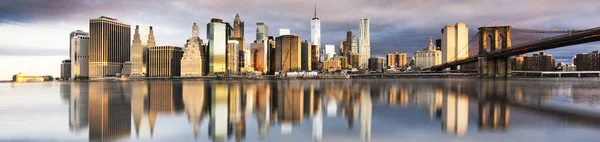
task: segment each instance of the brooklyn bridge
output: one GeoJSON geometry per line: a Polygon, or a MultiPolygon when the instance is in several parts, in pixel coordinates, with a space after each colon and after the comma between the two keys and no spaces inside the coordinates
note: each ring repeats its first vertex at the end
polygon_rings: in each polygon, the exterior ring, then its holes
{"type": "Polygon", "coordinates": [[[469,47],[464,49],[473,49],[470,51],[461,50],[456,52],[469,52],[469,57],[459,59],[439,65],[424,69],[424,71],[435,71],[452,70],[470,65],[477,69],[477,76],[480,78],[508,78],[512,75],[511,62],[511,56],[514,56],[539,51],[564,47],[592,42],[600,41],[600,27],[593,28],[582,30],[543,30],[525,29],[508,26],[491,26],[487,27],[482,27],[478,28],[478,32],[472,37],[467,45],[469,47]]]}

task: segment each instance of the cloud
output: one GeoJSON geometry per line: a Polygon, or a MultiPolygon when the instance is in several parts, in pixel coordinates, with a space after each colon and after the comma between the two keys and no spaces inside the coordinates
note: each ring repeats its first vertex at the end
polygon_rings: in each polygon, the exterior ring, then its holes
{"type": "MultiPolygon", "coordinates": [[[[182,46],[190,34],[192,22],[201,25],[201,38],[206,39],[206,25],[213,16],[231,22],[237,12],[245,22],[246,43],[251,43],[255,38],[255,22],[264,21],[269,25],[270,35],[277,35],[279,28],[289,28],[294,33],[306,40],[310,40],[310,21],[314,13],[313,6],[317,5],[317,14],[322,23],[322,43],[337,45],[345,38],[346,24],[349,24],[354,33],[358,34],[358,19],[368,17],[371,21],[371,54],[381,56],[391,52],[406,52],[410,54],[425,47],[431,35],[435,39],[440,38],[440,29],[445,25],[465,21],[471,30],[470,36],[475,35],[477,27],[490,26],[495,21],[500,25],[511,25],[515,27],[530,29],[580,29],[600,26],[600,2],[593,0],[573,0],[569,1],[559,0],[529,1],[515,0],[497,1],[485,0],[481,1],[431,0],[409,0],[405,1],[391,0],[358,0],[354,1],[340,0],[321,1],[317,0],[295,0],[283,1],[261,0],[246,1],[232,0],[176,0],[170,1],[150,0],[142,2],[133,0],[58,0],[50,1],[28,0],[11,0],[0,3],[0,38],[0,47],[9,48],[31,47],[46,48],[66,51],[68,43],[66,36],[69,32],[78,29],[87,30],[88,19],[103,16],[113,17],[132,25],[152,25],[155,29],[157,44],[182,46]],[[12,36],[13,32],[6,33],[3,29],[18,29],[33,36],[12,36]],[[32,39],[37,42],[24,42],[32,39]],[[34,38],[45,38],[44,40],[34,38]]],[[[522,38],[536,39],[539,35],[527,36],[522,38]]],[[[562,54],[569,54],[573,52],[555,52],[555,56],[562,54]]],[[[585,49],[576,52],[590,52],[585,49]]]]}

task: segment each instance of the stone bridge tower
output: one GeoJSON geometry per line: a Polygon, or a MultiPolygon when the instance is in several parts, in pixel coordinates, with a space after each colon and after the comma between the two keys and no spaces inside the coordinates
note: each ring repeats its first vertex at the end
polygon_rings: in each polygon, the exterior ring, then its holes
{"type": "Polygon", "coordinates": [[[511,37],[510,26],[495,26],[493,27],[480,27],[479,30],[480,37],[479,46],[479,53],[478,62],[479,66],[478,73],[480,78],[509,78],[511,75],[511,69],[510,56],[506,57],[492,57],[488,56],[488,53],[493,52],[500,52],[505,49],[509,49],[511,46],[511,37]]]}

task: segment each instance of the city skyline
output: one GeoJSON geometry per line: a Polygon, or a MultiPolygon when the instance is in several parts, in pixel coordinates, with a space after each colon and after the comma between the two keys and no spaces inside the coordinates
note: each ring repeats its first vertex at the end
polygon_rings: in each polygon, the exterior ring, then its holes
{"type": "MultiPolygon", "coordinates": [[[[65,35],[74,30],[81,30],[89,32],[87,21],[93,17],[108,16],[132,25],[150,25],[156,27],[157,45],[170,45],[183,46],[189,34],[189,25],[194,22],[207,23],[214,17],[223,19],[227,22],[232,22],[234,14],[239,13],[243,20],[249,23],[244,32],[255,33],[254,22],[263,21],[272,29],[288,28],[303,39],[310,39],[310,18],[314,17],[314,5],[317,5],[318,16],[321,21],[321,45],[335,44],[343,40],[347,22],[354,33],[359,33],[359,18],[369,18],[371,22],[371,54],[382,58],[386,53],[399,52],[411,54],[422,49],[429,35],[436,39],[441,37],[440,30],[443,26],[458,22],[465,22],[469,27],[469,35],[474,35],[477,27],[493,25],[495,20],[500,25],[511,25],[516,27],[547,30],[554,29],[583,29],[595,27],[600,21],[594,13],[598,13],[600,9],[597,5],[589,4],[594,1],[582,0],[578,2],[549,1],[541,2],[522,2],[518,5],[509,5],[512,11],[490,10],[484,8],[489,5],[505,5],[511,2],[445,2],[441,1],[431,2],[420,2],[412,1],[404,2],[384,1],[376,2],[356,1],[344,3],[303,1],[279,2],[270,3],[262,1],[249,2],[245,4],[226,1],[190,2],[179,2],[153,1],[144,4],[138,8],[128,8],[129,2],[85,2],[64,0],[51,3],[44,2],[18,1],[0,4],[0,28],[0,57],[0,62],[15,65],[12,61],[18,58],[44,56],[61,56],[54,60],[45,61],[31,60],[18,64],[22,66],[32,66],[52,63],[49,69],[30,67],[11,68],[0,72],[0,79],[7,79],[13,74],[22,71],[28,74],[51,75],[58,76],[60,60],[68,58],[69,50],[66,38],[54,34],[65,35]],[[158,6],[171,7],[176,10],[166,12],[152,9],[158,6]],[[60,6],[73,6],[78,7],[67,12],[62,10],[60,6]],[[31,6],[41,7],[37,12],[26,11],[31,6]],[[566,8],[560,6],[566,4],[579,8],[566,8]],[[31,35],[41,36],[46,38],[31,38],[31,35]],[[344,10],[343,6],[355,8],[344,10]],[[262,10],[256,6],[268,9],[262,10]],[[461,11],[455,9],[470,9],[461,11]],[[347,13],[341,16],[337,13],[347,13]],[[45,71],[39,73],[33,70],[45,71]],[[397,9],[406,9],[398,12],[397,9]]],[[[567,48],[546,50],[560,62],[569,62],[577,54],[600,49],[599,43],[590,43],[567,48]]],[[[246,43],[252,43],[254,34],[246,34],[246,43]]],[[[200,38],[205,39],[206,28],[200,28],[200,38]]],[[[273,31],[269,35],[277,35],[273,31]]]]}

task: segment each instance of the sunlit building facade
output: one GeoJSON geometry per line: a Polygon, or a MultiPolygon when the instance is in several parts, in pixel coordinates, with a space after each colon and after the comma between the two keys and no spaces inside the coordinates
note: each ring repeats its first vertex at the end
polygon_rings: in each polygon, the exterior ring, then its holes
{"type": "Polygon", "coordinates": [[[130,61],[130,49],[131,43],[130,25],[123,23],[112,18],[102,16],[102,17],[94,19],[90,19],[90,35],[88,55],[89,55],[89,77],[96,78],[115,76],[120,73],[123,65],[126,61],[130,61]]]}
{"type": "Polygon", "coordinates": [[[204,52],[201,47],[203,42],[199,37],[199,29],[195,22],[192,28],[192,37],[187,40],[184,51],[183,56],[181,60],[181,76],[184,77],[198,77],[203,75],[203,70],[204,70],[203,66],[204,60],[204,52]]]}
{"type": "Polygon", "coordinates": [[[265,73],[270,70],[269,61],[267,54],[269,49],[268,47],[269,41],[269,33],[268,26],[266,23],[262,22],[257,22],[256,25],[256,38],[255,42],[258,43],[262,43],[263,45],[262,52],[259,53],[264,53],[265,56],[264,56],[259,57],[263,59],[256,60],[258,61],[261,61],[261,63],[254,63],[256,64],[260,66],[261,67],[256,66],[255,69],[263,72],[264,73],[265,73]],[[262,68],[262,70],[261,70],[257,68],[262,68]]]}
{"type": "Polygon", "coordinates": [[[442,63],[441,51],[435,49],[437,48],[432,44],[432,39],[430,38],[428,47],[420,51],[415,52],[415,66],[421,69],[430,68],[428,67],[439,65],[442,63]]]}
{"type": "Polygon", "coordinates": [[[226,52],[228,40],[230,36],[232,28],[228,24],[223,22],[221,19],[213,18],[209,24],[207,24],[207,37],[209,42],[208,47],[209,54],[208,55],[208,66],[209,64],[208,73],[210,75],[214,75],[224,73],[226,72],[226,58],[227,54],[226,52]]]}
{"type": "Polygon", "coordinates": [[[312,70],[312,59],[311,52],[312,54],[311,47],[311,43],[305,40],[305,41],[301,43],[301,70],[306,71],[312,70]]]}
{"type": "Polygon", "coordinates": [[[231,74],[237,74],[239,65],[238,62],[238,50],[239,42],[235,40],[229,40],[227,45],[226,54],[226,73],[231,74]]]}
{"type": "Polygon", "coordinates": [[[61,71],[60,78],[63,80],[67,80],[71,79],[71,74],[72,74],[71,70],[71,66],[72,66],[71,60],[66,59],[68,60],[62,60],[60,67],[61,65],[61,71]]]}
{"type": "Polygon", "coordinates": [[[183,55],[183,51],[181,47],[169,46],[158,46],[149,48],[149,53],[148,76],[151,77],[171,77],[180,76],[181,70],[180,72],[181,66],[181,59],[183,55]]]}
{"type": "Polygon", "coordinates": [[[70,50],[71,70],[71,74],[70,79],[74,79],[78,77],[88,77],[88,73],[89,63],[88,58],[89,34],[80,30],[75,31],[71,32],[70,41],[70,50]]]}
{"type": "Polygon", "coordinates": [[[277,37],[276,40],[277,57],[281,59],[277,61],[282,61],[276,64],[276,70],[285,72],[296,71],[300,71],[301,67],[301,38],[297,36],[293,35],[282,35],[284,36],[277,37]]]}
{"type": "Polygon", "coordinates": [[[445,63],[467,58],[468,58],[468,28],[465,23],[460,22],[454,25],[449,25],[445,26],[442,30],[442,41],[441,45],[442,55],[442,63],[445,63]]]}
{"type": "Polygon", "coordinates": [[[371,56],[370,51],[371,47],[370,46],[370,20],[365,18],[361,19],[360,18],[359,27],[359,42],[358,40],[359,48],[359,53],[361,56],[362,62],[362,66],[364,67],[368,67],[368,60],[370,57],[371,56]]]}
{"type": "Polygon", "coordinates": [[[317,16],[316,11],[316,5],[315,8],[314,16],[311,21],[311,41],[312,45],[318,45],[316,46],[321,47],[321,35],[320,20],[317,16]]]}

